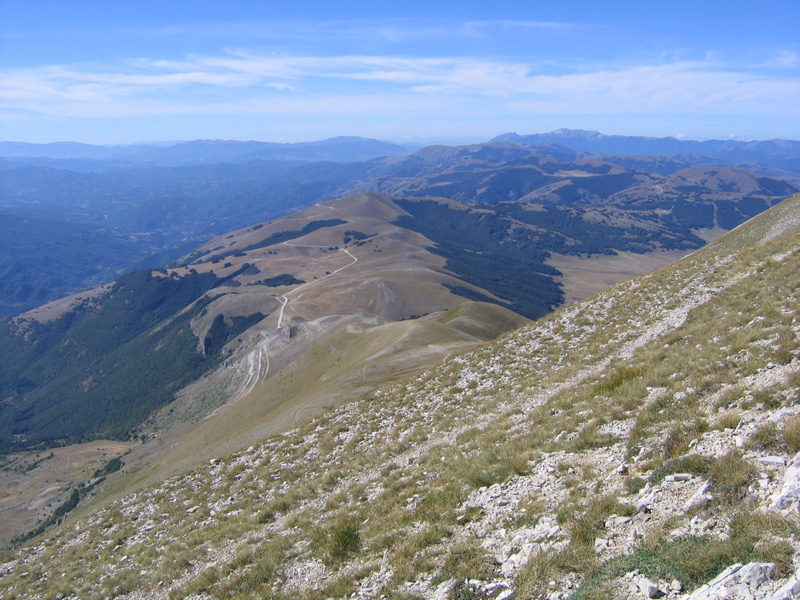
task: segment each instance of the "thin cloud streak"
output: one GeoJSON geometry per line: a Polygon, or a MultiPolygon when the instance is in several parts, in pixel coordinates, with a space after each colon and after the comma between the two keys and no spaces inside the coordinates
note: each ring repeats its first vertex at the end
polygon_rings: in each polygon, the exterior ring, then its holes
{"type": "Polygon", "coordinates": [[[396,96],[427,101],[400,105],[392,103],[380,108],[390,114],[394,111],[426,111],[443,102],[474,111],[536,111],[560,114],[593,112],[754,114],[795,116],[800,101],[800,77],[736,72],[707,62],[687,61],[558,74],[537,73],[537,65],[472,58],[429,58],[370,56],[263,56],[240,49],[218,56],[190,56],[180,61],[140,59],[118,67],[83,69],[71,65],[0,71],[0,107],[6,111],[22,111],[64,116],[117,116],[151,114],[274,114],[288,111],[300,114],[307,110],[323,114],[337,114],[343,108],[342,98],[348,98],[350,105],[367,105],[396,96]]]}

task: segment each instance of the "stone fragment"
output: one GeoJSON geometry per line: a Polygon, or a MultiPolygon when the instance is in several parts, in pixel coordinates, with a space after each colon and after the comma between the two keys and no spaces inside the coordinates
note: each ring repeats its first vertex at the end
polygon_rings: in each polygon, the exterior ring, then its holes
{"type": "Polygon", "coordinates": [[[800,573],[796,573],[782,586],[765,600],[790,600],[800,593],[800,573]]]}
{"type": "Polygon", "coordinates": [[[765,582],[773,578],[776,572],[776,565],[772,563],[763,563],[751,562],[740,569],[736,574],[736,578],[743,583],[752,588],[756,588],[765,582]]]}
{"type": "Polygon", "coordinates": [[[759,462],[763,464],[768,465],[785,466],[786,462],[784,458],[780,456],[768,456],[759,458],[759,462]]]}
{"type": "Polygon", "coordinates": [[[789,416],[794,414],[794,410],[793,410],[788,407],[782,407],[776,411],[770,416],[768,417],[768,421],[777,423],[782,420],[785,416],[789,416]]]}
{"type": "MultiPolygon", "coordinates": [[[[773,563],[759,563],[753,562],[743,566],[739,563],[730,566],[708,583],[699,588],[689,596],[689,600],[720,600],[726,598],[734,600],[754,600],[754,593],[761,585],[775,576],[776,568],[773,563]]],[[[788,600],[788,597],[779,599],[788,600]]],[[[763,594],[758,598],[764,598],[763,594]]]]}
{"type": "Polygon", "coordinates": [[[661,597],[662,593],[659,589],[657,584],[653,582],[646,578],[643,577],[639,579],[638,584],[640,594],[647,598],[656,598],[661,597]]]}
{"type": "Polygon", "coordinates": [[[636,504],[636,508],[637,512],[650,512],[651,509],[656,499],[657,490],[653,489],[648,493],[643,495],[637,500],[636,504]]]}
{"type": "Polygon", "coordinates": [[[727,593],[733,598],[737,600],[756,600],[750,588],[743,583],[733,585],[729,588],[726,589],[727,593]]]}
{"type": "Polygon", "coordinates": [[[710,483],[704,481],[697,490],[686,502],[683,507],[684,511],[688,511],[691,508],[704,505],[711,498],[708,492],[710,488],[710,483]]]}
{"type": "Polygon", "coordinates": [[[800,502],[800,452],[795,457],[790,460],[784,473],[784,482],[781,490],[777,494],[771,506],[775,509],[780,510],[784,510],[790,507],[794,504],[800,502]]]}

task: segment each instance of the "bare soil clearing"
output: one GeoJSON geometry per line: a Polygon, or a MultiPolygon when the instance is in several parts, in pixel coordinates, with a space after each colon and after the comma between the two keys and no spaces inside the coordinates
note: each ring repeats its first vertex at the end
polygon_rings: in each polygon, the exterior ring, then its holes
{"type": "Polygon", "coordinates": [[[137,443],[101,440],[93,442],[33,452],[20,453],[6,457],[0,470],[0,542],[8,540],[18,533],[23,526],[37,519],[45,519],[67,497],[72,486],[87,479],[111,460],[124,454],[137,443]]]}

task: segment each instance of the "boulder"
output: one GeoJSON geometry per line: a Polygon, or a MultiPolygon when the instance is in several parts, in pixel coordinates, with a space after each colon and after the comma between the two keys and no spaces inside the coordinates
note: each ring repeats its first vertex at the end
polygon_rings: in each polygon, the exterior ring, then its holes
{"type": "Polygon", "coordinates": [[[657,584],[644,577],[641,577],[638,582],[638,586],[640,594],[647,598],[657,598],[663,595],[657,584]]]}
{"type": "Polygon", "coordinates": [[[765,600],[790,600],[799,594],[800,594],[800,573],[796,573],[782,586],[765,600]]]}
{"type": "Polygon", "coordinates": [[[771,507],[778,510],[785,510],[800,502],[800,452],[795,457],[790,460],[784,473],[784,480],[782,488],[776,495],[771,507]]]}

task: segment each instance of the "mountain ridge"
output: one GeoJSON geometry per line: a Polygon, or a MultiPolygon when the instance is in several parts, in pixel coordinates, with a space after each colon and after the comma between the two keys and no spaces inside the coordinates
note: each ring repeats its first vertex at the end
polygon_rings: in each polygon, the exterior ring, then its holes
{"type": "MultiPolygon", "coordinates": [[[[116,168],[98,172],[84,172],[7,162],[0,169],[0,209],[19,219],[52,219],[63,222],[63,234],[57,230],[41,244],[34,239],[27,253],[8,247],[0,256],[4,295],[0,295],[0,315],[19,313],[57,295],[81,291],[88,283],[104,284],[128,269],[157,266],[175,259],[211,237],[301,209],[315,203],[363,191],[410,196],[446,196],[466,204],[533,203],[575,208],[589,220],[610,223],[617,221],[651,229],[655,213],[658,228],[677,229],[690,245],[701,243],[688,228],[730,228],[799,188],[785,179],[792,176],[777,167],[741,164],[756,171],[770,171],[766,176],[755,171],[746,176],[756,182],[736,191],[742,176],[737,166],[719,159],[689,155],[660,159],[649,157],[598,157],[553,143],[521,145],[509,142],[458,147],[428,147],[406,156],[352,163],[306,162],[295,160],[252,160],[235,164],[210,164],[199,166],[116,168]],[[26,266],[33,257],[43,266],[63,260],[48,250],[55,244],[68,244],[87,227],[95,231],[85,235],[98,259],[94,275],[73,277],[68,269],[43,269],[34,281],[23,281],[26,266]],[[677,182],[680,172],[701,167],[708,169],[708,179],[724,178],[728,189],[705,189],[700,176],[690,184],[677,182]],[[107,251],[121,240],[127,248],[123,253],[107,251]],[[627,222],[633,208],[643,217],[627,222]],[[605,198],[613,198],[614,209],[602,206],[605,198]],[[726,222],[715,223],[717,214],[726,222]]],[[[23,228],[9,221],[9,237],[14,238],[23,228]]],[[[559,219],[577,220],[559,208],[559,219]]],[[[350,143],[333,140],[331,147],[350,143]]]]}
{"type": "Polygon", "coordinates": [[[72,142],[59,142],[44,144],[0,141],[0,158],[32,159],[112,161],[119,164],[150,166],[186,166],[196,164],[213,164],[223,162],[243,162],[269,159],[310,161],[331,160],[337,162],[355,162],[382,156],[403,154],[408,151],[401,145],[374,139],[355,136],[341,136],[313,142],[281,143],[254,141],[216,140],[197,140],[155,145],[143,143],[126,145],[102,146],[72,142]]]}

